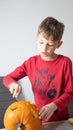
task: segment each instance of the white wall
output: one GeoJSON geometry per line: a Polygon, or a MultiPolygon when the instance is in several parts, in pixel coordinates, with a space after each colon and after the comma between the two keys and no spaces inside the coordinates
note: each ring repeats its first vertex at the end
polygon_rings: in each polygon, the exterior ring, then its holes
{"type": "MultiPolygon", "coordinates": [[[[62,46],[58,51],[60,53],[69,56],[73,62],[73,53],[72,55],[73,45],[73,14],[72,16],[73,8],[73,0],[0,0],[0,75],[3,76],[8,73],[12,71],[15,67],[19,65],[26,59],[32,55],[38,54],[37,53],[37,48],[35,40],[36,32],[37,32],[37,28],[39,24],[44,18],[48,16],[52,16],[65,23],[65,31],[63,37],[64,44],[62,46]]],[[[23,95],[22,93],[21,98],[25,98],[30,100],[33,101],[33,97],[29,80],[26,78],[23,80],[25,81],[21,80],[22,86],[26,90],[23,90],[23,95]],[[24,85],[23,83],[24,81],[24,85]]]]}

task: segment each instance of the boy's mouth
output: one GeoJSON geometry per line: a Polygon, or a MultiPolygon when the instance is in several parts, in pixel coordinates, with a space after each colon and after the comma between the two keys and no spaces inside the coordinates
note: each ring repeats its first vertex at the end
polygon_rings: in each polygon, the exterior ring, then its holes
{"type": "Polygon", "coordinates": [[[42,52],[42,55],[47,56],[47,53],[46,52],[42,52]]]}

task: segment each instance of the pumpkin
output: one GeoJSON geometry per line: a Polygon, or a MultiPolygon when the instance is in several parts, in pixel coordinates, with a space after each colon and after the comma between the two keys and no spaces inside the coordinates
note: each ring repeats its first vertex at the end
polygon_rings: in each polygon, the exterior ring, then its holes
{"type": "Polygon", "coordinates": [[[20,124],[21,124],[21,127],[23,127],[23,130],[35,130],[33,129],[37,130],[41,130],[41,126],[42,126],[41,120],[40,120],[38,115],[39,113],[39,111],[35,104],[32,103],[28,101],[24,100],[19,100],[21,101],[17,101],[11,104],[6,110],[4,116],[4,125],[6,129],[7,130],[17,130],[17,125],[20,124]]]}

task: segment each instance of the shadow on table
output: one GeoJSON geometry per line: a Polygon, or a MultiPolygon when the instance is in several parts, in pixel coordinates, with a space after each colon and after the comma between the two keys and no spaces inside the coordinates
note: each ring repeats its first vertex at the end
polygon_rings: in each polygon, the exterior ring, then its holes
{"type": "Polygon", "coordinates": [[[55,121],[57,122],[52,122],[45,124],[43,124],[42,129],[43,130],[73,130],[73,125],[69,124],[68,121],[55,121]]]}

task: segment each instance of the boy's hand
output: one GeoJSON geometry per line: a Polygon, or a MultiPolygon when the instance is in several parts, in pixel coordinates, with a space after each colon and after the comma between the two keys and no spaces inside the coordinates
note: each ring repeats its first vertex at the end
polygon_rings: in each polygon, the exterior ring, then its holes
{"type": "Polygon", "coordinates": [[[14,97],[17,98],[19,96],[22,90],[22,88],[18,83],[14,82],[9,85],[9,89],[11,93],[13,95],[13,99],[14,97]]]}
{"type": "Polygon", "coordinates": [[[46,121],[50,120],[49,119],[54,113],[57,109],[57,108],[56,104],[52,103],[48,104],[43,107],[42,108],[39,113],[39,117],[42,121],[42,122],[46,121]]]}

